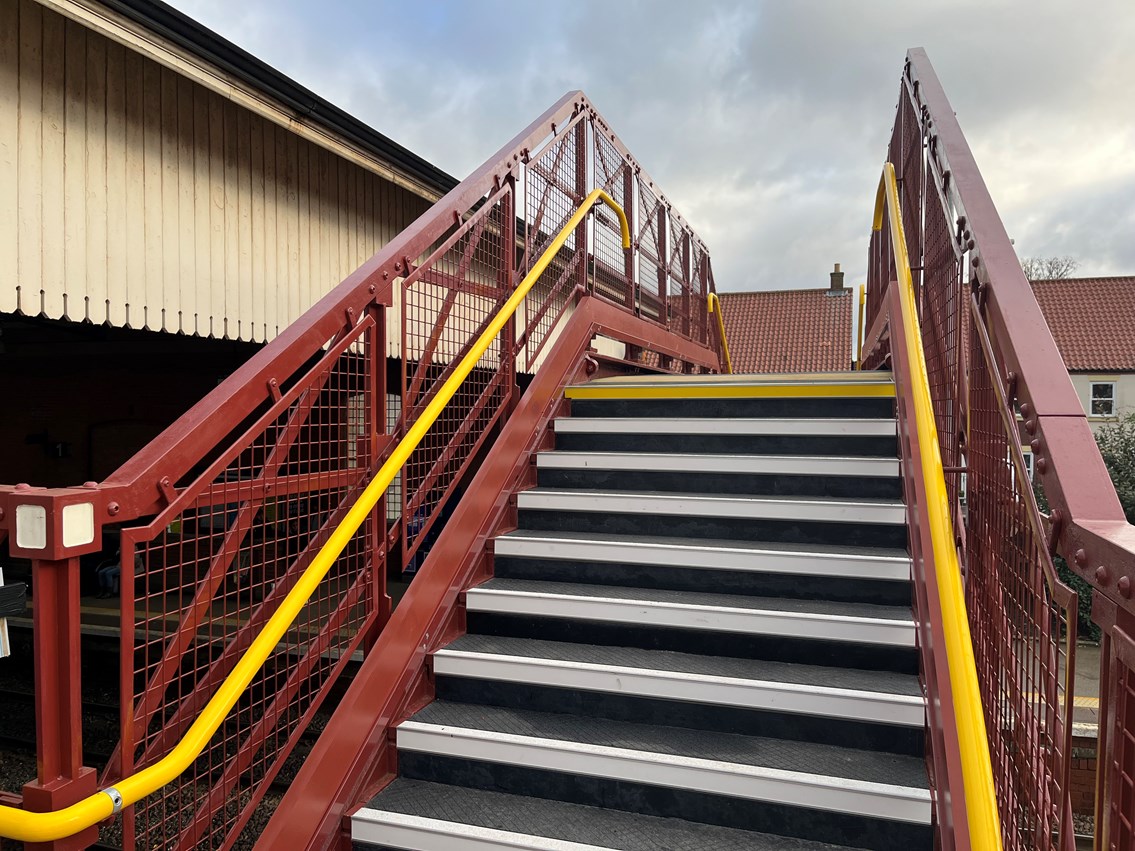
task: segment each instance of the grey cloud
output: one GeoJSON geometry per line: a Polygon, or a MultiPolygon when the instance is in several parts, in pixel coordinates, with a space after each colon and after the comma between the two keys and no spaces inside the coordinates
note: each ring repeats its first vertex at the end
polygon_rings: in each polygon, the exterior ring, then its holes
{"type": "Polygon", "coordinates": [[[925,45],[953,103],[1011,234],[1024,254],[1073,254],[1085,272],[1135,273],[1135,245],[1130,236],[1135,199],[1135,121],[1127,104],[1135,87],[1135,17],[1126,0],[1077,4],[1047,0],[1029,3],[970,0],[850,3],[839,0],[767,0],[763,2],[577,2],[572,4],[347,2],[312,4],[298,2],[175,0],[176,5],[455,175],[466,173],[566,90],[582,87],[711,247],[717,281],[722,289],[759,289],[822,285],[832,261],[842,262],[851,282],[863,279],[871,203],[892,121],[905,48],[925,45]]]}

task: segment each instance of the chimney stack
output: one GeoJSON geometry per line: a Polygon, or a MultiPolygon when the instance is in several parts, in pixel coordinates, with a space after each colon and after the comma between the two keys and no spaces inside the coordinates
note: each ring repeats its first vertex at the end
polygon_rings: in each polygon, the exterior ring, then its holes
{"type": "Polygon", "coordinates": [[[843,290],[844,286],[844,273],[841,271],[839,262],[834,264],[834,269],[830,274],[830,289],[833,291],[843,290]]]}

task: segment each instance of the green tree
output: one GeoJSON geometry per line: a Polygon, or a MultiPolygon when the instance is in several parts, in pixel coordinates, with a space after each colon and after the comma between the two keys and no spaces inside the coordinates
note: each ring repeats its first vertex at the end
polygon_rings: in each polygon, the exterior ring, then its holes
{"type": "MultiPolygon", "coordinates": [[[[1135,524],[1135,415],[1130,415],[1122,420],[1104,425],[1096,435],[1096,441],[1128,521],[1135,524]]],[[[1079,636],[1092,640],[1099,640],[1100,631],[1097,625],[1090,620],[1092,590],[1090,584],[1069,568],[1063,558],[1057,557],[1055,563],[1060,578],[1077,592],[1079,599],[1079,636]]],[[[1043,510],[1047,511],[1047,503],[1041,491],[1037,488],[1038,502],[1043,510]]]]}
{"type": "Polygon", "coordinates": [[[1116,422],[1104,425],[1096,435],[1096,440],[1128,521],[1135,524],[1135,414],[1131,414],[1116,422]]]}

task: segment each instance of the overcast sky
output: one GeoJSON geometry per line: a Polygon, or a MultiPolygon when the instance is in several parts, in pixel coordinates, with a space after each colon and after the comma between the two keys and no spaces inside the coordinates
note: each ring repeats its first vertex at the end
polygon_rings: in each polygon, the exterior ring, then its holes
{"type": "Polygon", "coordinates": [[[886,149],[906,48],[925,46],[957,114],[1020,256],[1074,255],[1080,275],[1135,274],[1135,1],[1068,2],[769,0],[763,2],[575,0],[569,3],[468,0],[461,2],[349,0],[174,0],[175,6],[460,179],[569,89],[583,89],[708,245],[719,291],[825,286],[832,262],[842,262],[850,283],[863,280],[873,195],[886,149]]]}

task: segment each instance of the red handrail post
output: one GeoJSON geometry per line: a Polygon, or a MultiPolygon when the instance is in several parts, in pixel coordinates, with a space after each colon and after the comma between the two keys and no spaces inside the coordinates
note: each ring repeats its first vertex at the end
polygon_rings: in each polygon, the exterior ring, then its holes
{"type": "MultiPolygon", "coordinates": [[[[57,810],[83,799],[97,790],[97,777],[95,769],[83,766],[80,628],[80,564],[77,555],[57,560],[32,559],[34,664],[35,682],[37,780],[23,787],[24,808],[40,812],[57,810]]],[[[57,851],[85,848],[98,839],[98,826],[93,826],[67,839],[54,842],[29,844],[27,848],[57,851]]]]}

